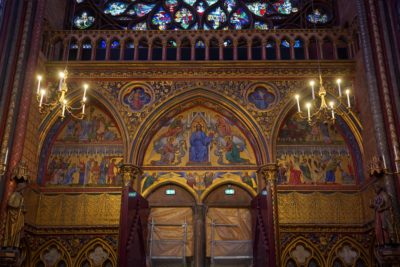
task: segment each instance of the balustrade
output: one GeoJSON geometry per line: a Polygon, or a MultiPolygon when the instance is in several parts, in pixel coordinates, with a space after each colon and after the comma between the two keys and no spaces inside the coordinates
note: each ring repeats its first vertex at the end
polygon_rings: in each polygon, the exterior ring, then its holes
{"type": "Polygon", "coordinates": [[[323,59],[328,60],[343,60],[350,59],[355,53],[354,41],[348,29],[284,30],[262,31],[258,30],[242,31],[205,31],[201,30],[193,31],[104,31],[49,31],[44,34],[44,43],[42,51],[49,61],[76,60],[109,60],[113,61],[120,60],[129,61],[204,60],[309,60],[323,59]]]}

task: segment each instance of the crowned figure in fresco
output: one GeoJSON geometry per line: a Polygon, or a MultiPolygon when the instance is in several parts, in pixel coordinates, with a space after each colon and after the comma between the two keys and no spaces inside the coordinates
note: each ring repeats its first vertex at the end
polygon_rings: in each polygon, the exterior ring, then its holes
{"type": "Polygon", "coordinates": [[[195,129],[195,131],[191,134],[190,138],[189,161],[193,163],[208,163],[209,161],[209,146],[211,142],[213,139],[213,133],[211,133],[207,136],[205,132],[203,131],[201,123],[197,123],[195,129]]]}

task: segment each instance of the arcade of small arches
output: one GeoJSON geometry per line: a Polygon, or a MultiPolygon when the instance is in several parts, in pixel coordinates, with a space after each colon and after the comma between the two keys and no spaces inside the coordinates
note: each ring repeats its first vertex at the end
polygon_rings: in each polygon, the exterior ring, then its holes
{"type": "Polygon", "coordinates": [[[342,60],[351,59],[358,50],[357,33],[345,31],[339,34],[338,32],[324,29],[317,32],[309,30],[296,31],[292,30],[277,30],[273,32],[254,31],[254,32],[237,31],[234,35],[230,32],[225,31],[219,32],[208,31],[203,33],[199,31],[188,32],[188,35],[181,32],[165,31],[155,34],[151,32],[132,32],[131,37],[120,38],[121,35],[127,36],[126,32],[111,31],[59,32],[49,32],[48,37],[43,44],[43,52],[49,60],[77,60],[88,61],[117,60],[149,61],[154,60],[280,60],[342,60]]]}

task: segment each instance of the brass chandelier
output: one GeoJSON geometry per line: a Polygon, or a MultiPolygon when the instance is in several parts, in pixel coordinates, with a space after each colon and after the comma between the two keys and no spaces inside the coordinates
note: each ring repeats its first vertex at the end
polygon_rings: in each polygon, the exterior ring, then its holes
{"type": "Polygon", "coordinates": [[[66,117],[66,113],[70,115],[74,118],[80,120],[84,119],[85,113],[85,104],[87,100],[86,95],[87,91],[89,87],[87,83],[83,85],[83,96],[78,106],[72,105],[67,97],[68,89],[69,91],[67,83],[68,73],[66,68],[65,70],[59,73],[59,79],[58,88],[53,88],[52,93],[47,97],[48,93],[49,94],[47,89],[41,87],[42,80],[43,76],[39,75],[37,77],[38,82],[36,96],[39,107],[39,113],[46,113],[52,110],[59,109],[60,111],[60,116],[62,120],[66,117]],[[56,93],[54,98],[53,96],[54,92],[56,93]],[[45,101],[49,99],[49,102],[45,101]]]}
{"type": "Polygon", "coordinates": [[[297,106],[297,115],[302,119],[306,119],[309,124],[313,125],[321,123],[335,123],[336,115],[343,116],[351,112],[351,108],[350,89],[345,89],[345,97],[342,93],[342,89],[341,86],[342,80],[337,78],[336,84],[337,82],[338,97],[332,96],[332,98],[328,99],[326,90],[324,86],[322,76],[320,72],[319,77],[319,90],[317,96],[315,93],[315,80],[310,81],[312,99],[306,102],[304,106],[306,111],[302,110],[300,102],[300,95],[296,93],[295,98],[297,106]]]}

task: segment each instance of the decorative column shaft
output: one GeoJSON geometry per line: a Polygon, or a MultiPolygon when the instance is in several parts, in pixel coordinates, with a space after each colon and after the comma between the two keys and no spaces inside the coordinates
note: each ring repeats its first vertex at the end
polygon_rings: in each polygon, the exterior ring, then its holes
{"type": "MultiPolygon", "coordinates": [[[[376,15],[368,16],[367,14],[366,1],[372,9],[374,5],[373,1],[365,0],[357,0],[357,6],[360,28],[360,33],[361,45],[364,51],[364,57],[365,65],[370,108],[372,117],[374,124],[375,134],[379,156],[383,156],[388,160],[390,157],[386,135],[386,126],[384,122],[383,111],[380,100],[379,89],[375,66],[377,65],[381,75],[383,74],[383,100],[388,116],[390,136],[394,145],[398,145],[395,132],[392,110],[388,89],[386,75],[384,69],[382,50],[380,41],[378,36],[374,36],[376,44],[378,63],[374,62],[373,54],[368,22],[367,18],[370,17],[373,22],[372,31],[377,35],[379,31],[377,27],[377,20],[376,15]]],[[[384,179],[386,191],[392,196],[394,210],[397,218],[399,214],[399,208],[394,180],[392,175],[385,175],[384,179]]]]}
{"type": "MultiPolygon", "coordinates": [[[[19,108],[15,131],[14,132],[14,137],[13,146],[9,153],[10,155],[9,169],[13,170],[18,163],[22,159],[29,115],[30,107],[32,100],[33,85],[34,75],[35,72],[40,49],[40,43],[42,31],[42,24],[46,2],[46,0],[38,0],[33,3],[28,1],[37,7],[27,7],[26,25],[30,25],[29,19],[30,15],[30,11],[35,10],[34,21],[37,22],[33,25],[30,50],[21,50],[19,54],[22,56],[26,53],[29,53],[27,64],[25,66],[26,69],[24,77],[19,77],[24,81],[21,99],[19,104],[16,104],[19,108]]],[[[15,188],[15,183],[10,179],[11,172],[9,170],[6,176],[4,193],[1,205],[0,213],[0,217],[4,216],[8,200],[15,188]]]]}
{"type": "Polygon", "coordinates": [[[266,183],[266,187],[268,198],[268,206],[272,209],[268,211],[270,219],[272,217],[272,224],[273,232],[270,231],[269,238],[272,250],[272,244],[273,246],[276,266],[280,266],[280,255],[279,232],[279,224],[278,215],[277,196],[276,184],[277,170],[277,165],[273,163],[274,164],[263,165],[258,171],[258,173],[261,177],[266,183]]]}

